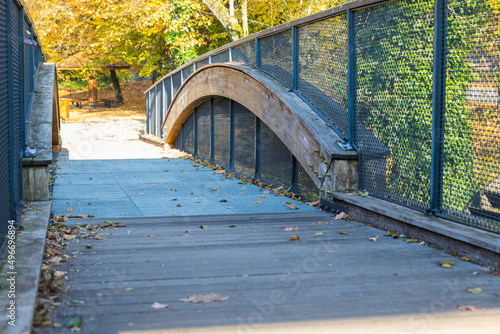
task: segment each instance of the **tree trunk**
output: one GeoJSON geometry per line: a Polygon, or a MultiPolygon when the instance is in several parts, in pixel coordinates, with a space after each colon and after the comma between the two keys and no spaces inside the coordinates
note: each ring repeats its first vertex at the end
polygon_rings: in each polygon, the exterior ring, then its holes
{"type": "Polygon", "coordinates": [[[115,69],[111,69],[110,72],[111,79],[113,84],[113,86],[115,93],[116,99],[118,103],[122,103],[124,99],[123,98],[119,82],[115,69]]]}
{"type": "Polygon", "coordinates": [[[239,24],[235,16],[231,16],[229,11],[220,0],[202,0],[205,5],[210,9],[224,27],[232,41],[238,40],[243,33],[242,28],[239,24]]]}

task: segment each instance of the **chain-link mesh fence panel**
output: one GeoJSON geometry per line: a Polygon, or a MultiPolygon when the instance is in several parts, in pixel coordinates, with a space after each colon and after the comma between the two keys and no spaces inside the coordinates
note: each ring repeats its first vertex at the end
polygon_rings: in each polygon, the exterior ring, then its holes
{"type": "Polygon", "coordinates": [[[180,70],[179,72],[175,73],[172,77],[173,93],[174,97],[175,95],[182,84],[182,79],[180,70]]]}
{"type": "Polygon", "coordinates": [[[162,85],[160,84],[155,88],[156,92],[156,118],[155,123],[156,121],[155,136],[156,136],[161,138],[162,136],[161,126],[163,121],[163,92],[162,85]]]}
{"type": "Polygon", "coordinates": [[[229,167],[230,157],[230,100],[223,98],[212,98],[213,107],[214,127],[214,157],[215,163],[225,167],[229,167]]]}
{"type": "MultiPolygon", "coordinates": [[[[19,23],[21,16],[20,8],[18,6],[17,1],[13,0],[11,2],[12,55],[12,74],[13,96],[12,107],[14,114],[13,120],[14,120],[13,128],[14,132],[14,152],[22,152],[24,147],[23,137],[25,125],[24,120],[24,112],[21,108],[21,104],[22,98],[21,94],[22,90],[22,58],[21,49],[23,41],[21,38],[22,31],[19,23]]],[[[22,158],[20,154],[15,154],[14,159],[14,168],[16,187],[16,192],[15,199],[16,203],[22,199],[23,189],[22,158]]]]}
{"type": "Polygon", "coordinates": [[[167,112],[172,102],[171,87],[171,78],[166,78],[163,82],[163,86],[164,106],[164,111],[162,123],[164,121],[167,115],[167,112]]]}
{"type": "Polygon", "coordinates": [[[298,161],[294,158],[296,160],[295,165],[295,174],[294,179],[295,181],[293,185],[293,191],[294,191],[301,196],[301,200],[310,201],[315,201],[319,199],[319,191],[317,187],[306,171],[298,161]]]}
{"type": "Polygon", "coordinates": [[[196,63],[196,68],[199,69],[209,64],[210,64],[210,58],[208,57],[205,58],[197,62],[196,63]]]}
{"type": "Polygon", "coordinates": [[[263,122],[261,122],[260,137],[260,172],[259,179],[268,184],[274,184],[274,187],[282,186],[286,189],[290,188],[292,179],[292,155],[290,151],[273,131],[263,122]]]}
{"type": "Polygon", "coordinates": [[[225,51],[220,53],[212,56],[212,63],[222,63],[229,62],[229,50],[227,50],[225,51]]]}
{"type": "Polygon", "coordinates": [[[232,58],[233,62],[238,62],[243,63],[249,66],[255,66],[256,55],[255,52],[255,41],[252,41],[236,47],[232,49],[232,58]]]}
{"type": "Polygon", "coordinates": [[[194,67],[195,66],[191,65],[182,70],[183,72],[183,79],[186,80],[194,71],[194,67]]]}
{"type": "Polygon", "coordinates": [[[236,172],[244,175],[250,177],[254,176],[255,172],[255,151],[256,117],[253,113],[243,106],[233,101],[234,133],[234,168],[236,172]]]}
{"type": "Polygon", "coordinates": [[[348,49],[347,40],[348,36],[347,27],[347,15],[343,14],[329,19],[302,26],[298,30],[298,48],[299,52],[297,90],[317,108],[347,137],[348,121],[347,105],[348,101],[347,86],[348,49]]]}
{"type": "Polygon", "coordinates": [[[292,87],[293,82],[292,71],[292,35],[291,30],[288,30],[260,39],[261,69],[276,78],[289,87],[292,87]]]}
{"type": "Polygon", "coordinates": [[[210,100],[207,100],[199,105],[196,109],[197,135],[197,156],[204,160],[209,161],[211,157],[211,121],[210,104],[210,100]]]}
{"type": "Polygon", "coordinates": [[[500,232],[500,110],[499,106],[500,72],[500,46],[498,37],[500,32],[500,16],[497,5],[487,1],[465,1],[449,0],[447,4],[447,69],[444,145],[443,208],[450,217],[471,225],[495,232],[500,232]]]}
{"type": "Polygon", "coordinates": [[[194,143],[195,137],[194,139],[195,134],[194,123],[195,119],[194,117],[194,113],[191,113],[191,114],[186,120],[182,126],[182,133],[183,149],[186,153],[193,154],[194,154],[194,143]]]}
{"type": "Polygon", "coordinates": [[[362,186],[373,195],[396,201],[420,210],[429,209],[431,150],[432,92],[433,28],[433,2],[412,0],[410,1],[397,1],[360,10],[354,13],[356,93],[355,109],[356,125],[355,141],[360,151],[360,170],[362,186]]]}

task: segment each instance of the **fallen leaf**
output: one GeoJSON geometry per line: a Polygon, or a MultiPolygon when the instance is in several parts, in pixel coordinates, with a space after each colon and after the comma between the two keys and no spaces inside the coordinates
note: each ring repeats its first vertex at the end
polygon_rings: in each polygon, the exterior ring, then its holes
{"type": "Polygon", "coordinates": [[[94,246],[92,245],[85,245],[85,248],[90,249],[94,246]]]}
{"type": "Polygon", "coordinates": [[[78,317],[73,318],[69,320],[66,324],[66,327],[71,328],[80,327],[82,323],[82,319],[79,315],[78,317]]]}
{"type": "Polygon", "coordinates": [[[229,299],[229,296],[223,296],[218,294],[212,293],[211,294],[205,295],[191,295],[187,297],[189,298],[184,298],[178,299],[182,302],[201,303],[209,303],[217,301],[220,302],[229,299]]]}
{"type": "Polygon", "coordinates": [[[185,233],[191,233],[191,231],[190,230],[186,230],[185,233]]]}
{"type": "Polygon", "coordinates": [[[500,276],[500,269],[497,269],[491,273],[492,275],[496,276],[500,276]]]}
{"type": "Polygon", "coordinates": [[[268,197],[264,195],[260,195],[260,196],[257,197],[259,198],[266,198],[268,197]]]}
{"type": "Polygon", "coordinates": [[[168,308],[168,304],[163,304],[156,302],[154,302],[151,306],[151,308],[156,309],[168,308]]]}
{"type": "Polygon", "coordinates": [[[359,195],[363,197],[367,197],[369,195],[368,191],[363,192],[361,191],[360,190],[359,195]]]}
{"type": "Polygon", "coordinates": [[[177,207],[182,207],[182,205],[181,204],[177,204],[177,207]]]}
{"type": "Polygon", "coordinates": [[[214,172],[217,174],[224,174],[225,172],[225,170],[218,170],[214,172]]]}
{"type": "Polygon", "coordinates": [[[149,235],[146,237],[155,237],[155,235],[149,235]]]}
{"type": "Polygon", "coordinates": [[[348,232],[347,231],[343,231],[339,233],[342,235],[348,235],[348,232]]]}
{"type": "Polygon", "coordinates": [[[155,187],[156,185],[157,184],[152,184],[151,187],[155,187]]]}
{"type": "Polygon", "coordinates": [[[223,199],[222,199],[218,202],[227,202],[227,200],[223,199]]]}
{"type": "Polygon", "coordinates": [[[179,173],[180,171],[181,173],[185,170],[181,169],[180,169],[179,173]]]}
{"type": "Polygon", "coordinates": [[[497,292],[496,297],[500,297],[500,293],[498,293],[497,292]]]}
{"type": "Polygon", "coordinates": [[[208,190],[212,192],[217,191],[217,188],[214,189],[208,190]]]}
{"type": "Polygon", "coordinates": [[[85,304],[85,301],[79,300],[72,300],[71,302],[74,304],[85,304]]]}
{"type": "Polygon", "coordinates": [[[298,210],[301,208],[299,208],[294,204],[289,205],[290,208],[294,210],[298,210]]]}
{"type": "Polygon", "coordinates": [[[168,188],[168,190],[172,191],[176,191],[176,189],[174,188],[168,188]]]}
{"type": "MultiPolygon", "coordinates": [[[[461,260],[466,262],[470,262],[471,260],[469,257],[465,256],[460,258],[461,260]]],[[[500,276],[500,272],[499,270],[499,274],[500,276]]]]}
{"type": "Polygon", "coordinates": [[[269,194],[272,192],[270,191],[263,191],[264,194],[269,194]]]}
{"type": "Polygon", "coordinates": [[[231,225],[227,227],[233,228],[236,228],[238,226],[234,225],[231,225]]]}
{"type": "Polygon", "coordinates": [[[319,232],[314,234],[316,236],[322,236],[323,234],[323,232],[319,232]]]}
{"type": "Polygon", "coordinates": [[[472,311],[470,312],[482,311],[485,309],[469,305],[459,305],[458,308],[458,310],[465,311],[472,311]]]}
{"type": "Polygon", "coordinates": [[[369,238],[368,240],[373,241],[377,241],[379,237],[378,234],[377,236],[369,238]]]}
{"type": "Polygon", "coordinates": [[[245,186],[240,189],[247,189],[247,186],[245,186]]]}
{"type": "Polygon", "coordinates": [[[296,235],[290,235],[290,241],[296,241],[300,239],[300,237],[296,235]]]}
{"type": "Polygon", "coordinates": [[[124,288],[123,291],[132,291],[135,289],[133,288],[124,288]]]}
{"type": "Polygon", "coordinates": [[[54,220],[57,222],[66,222],[68,219],[68,217],[64,215],[62,215],[58,217],[54,220]]]}
{"type": "Polygon", "coordinates": [[[67,210],[67,212],[73,212],[73,209],[70,207],[68,207],[67,210]]]}
{"type": "Polygon", "coordinates": [[[390,231],[383,236],[394,236],[394,232],[390,231]]]}
{"type": "Polygon", "coordinates": [[[285,231],[293,231],[298,230],[298,227],[296,226],[292,226],[294,227],[286,226],[288,227],[283,227],[281,228],[285,231]]]}
{"type": "Polygon", "coordinates": [[[65,271],[61,271],[55,270],[57,271],[53,271],[55,272],[53,273],[56,278],[63,278],[67,272],[65,271]]]}
{"type": "Polygon", "coordinates": [[[202,225],[199,227],[202,229],[208,229],[209,227],[210,226],[202,225]]]}
{"type": "Polygon", "coordinates": [[[306,205],[310,206],[319,206],[319,200],[317,201],[311,202],[306,205]]]}
{"type": "Polygon", "coordinates": [[[144,193],[139,193],[139,195],[144,195],[144,193]]]}
{"type": "Polygon", "coordinates": [[[262,201],[253,201],[255,202],[251,202],[254,204],[262,204],[262,201]]]}
{"type": "Polygon", "coordinates": [[[410,238],[411,239],[407,239],[406,242],[407,243],[415,243],[418,241],[416,239],[410,238]]]}
{"type": "Polygon", "coordinates": [[[193,167],[199,167],[199,164],[197,163],[192,164],[193,167]]]}
{"type": "Polygon", "coordinates": [[[67,234],[64,234],[62,235],[63,239],[67,240],[71,240],[74,239],[75,236],[67,234]]]}
{"type": "Polygon", "coordinates": [[[339,220],[348,218],[348,215],[344,212],[342,212],[340,213],[335,216],[335,220],[339,220]]]}
{"type": "Polygon", "coordinates": [[[481,293],[482,293],[482,288],[480,287],[475,287],[477,288],[471,288],[466,290],[470,293],[476,294],[481,293]]]}
{"type": "Polygon", "coordinates": [[[321,222],[317,222],[317,224],[328,224],[328,222],[320,221],[321,222]]]}
{"type": "Polygon", "coordinates": [[[440,262],[440,265],[443,267],[448,268],[452,268],[451,266],[455,264],[453,261],[447,260],[445,261],[440,262]]]}

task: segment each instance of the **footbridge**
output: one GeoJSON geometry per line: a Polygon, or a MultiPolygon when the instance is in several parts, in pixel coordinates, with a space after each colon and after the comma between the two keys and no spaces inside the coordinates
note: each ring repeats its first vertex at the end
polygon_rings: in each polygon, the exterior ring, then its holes
{"type": "Polygon", "coordinates": [[[500,191],[498,185],[498,136],[487,129],[500,120],[493,111],[498,109],[498,102],[488,94],[479,96],[485,86],[497,87],[493,63],[498,54],[489,50],[478,30],[465,23],[474,21],[486,30],[492,23],[492,10],[487,3],[474,9],[471,4],[452,1],[376,1],[364,0],[351,2],[320,13],[257,33],[211,51],[170,72],[147,91],[147,134],[160,138],[169,145],[206,160],[217,163],[230,171],[244,174],[270,184],[281,185],[309,199],[320,198],[323,206],[337,207],[335,203],[354,203],[361,197],[345,195],[356,193],[411,208],[427,216],[443,218],[492,232],[499,233],[500,191]],[[476,19],[472,13],[481,10],[489,19],[476,19]],[[460,22],[452,18],[459,12],[467,13],[460,22]],[[479,59],[476,52],[466,50],[475,50],[489,57],[479,59]]]}

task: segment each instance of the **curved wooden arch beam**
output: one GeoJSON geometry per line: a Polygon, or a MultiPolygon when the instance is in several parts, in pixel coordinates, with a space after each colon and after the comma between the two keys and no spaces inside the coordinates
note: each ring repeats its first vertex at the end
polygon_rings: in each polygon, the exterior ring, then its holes
{"type": "Polygon", "coordinates": [[[341,139],[307,104],[288,88],[275,79],[259,70],[243,65],[225,63],[208,65],[194,72],[180,87],[173,100],[163,124],[163,128],[167,144],[171,147],[180,131],[182,125],[197,105],[208,98],[217,96],[227,98],[239,103],[251,111],[265,123],[282,141],[290,150],[311,177],[318,187],[323,190],[322,197],[328,197],[328,192],[342,192],[355,190],[359,188],[357,153],[353,151],[343,151],[337,144],[341,139]],[[331,178],[325,175],[332,159],[331,170],[331,178]]]}

